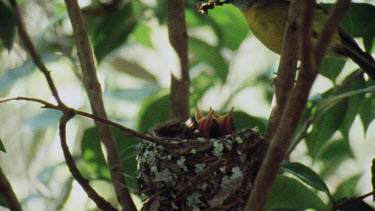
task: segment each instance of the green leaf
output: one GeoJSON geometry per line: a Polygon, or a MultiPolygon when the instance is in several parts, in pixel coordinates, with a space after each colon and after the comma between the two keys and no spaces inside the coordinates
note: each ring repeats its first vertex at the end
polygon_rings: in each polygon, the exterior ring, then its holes
{"type": "Polygon", "coordinates": [[[203,41],[194,38],[190,38],[189,41],[189,49],[193,54],[192,62],[196,61],[196,63],[201,62],[205,63],[209,65],[214,69],[215,73],[215,77],[219,78],[222,82],[225,82],[228,74],[228,69],[229,67],[223,56],[221,55],[220,48],[211,46],[203,41]]]}
{"type": "MultiPolygon", "coordinates": [[[[92,127],[93,128],[86,129],[83,135],[81,143],[82,159],[84,162],[86,177],[93,179],[110,179],[110,174],[105,160],[96,128],[92,127]]],[[[119,153],[121,154],[121,162],[125,172],[124,173],[130,177],[126,177],[127,183],[128,186],[134,188],[136,183],[135,179],[137,162],[136,159],[136,153],[133,151],[126,151],[126,149],[140,142],[135,137],[127,137],[125,132],[120,130],[116,128],[112,128],[112,131],[115,138],[119,153]]]]}
{"type": "Polygon", "coordinates": [[[344,180],[338,187],[337,186],[335,193],[332,195],[337,199],[344,198],[348,198],[356,196],[355,195],[355,190],[357,187],[358,182],[361,176],[361,174],[358,174],[344,180]]]}
{"type": "MultiPolygon", "coordinates": [[[[5,95],[12,87],[18,80],[24,78],[36,70],[36,67],[31,59],[28,59],[20,66],[16,68],[11,70],[7,70],[2,73],[0,77],[0,96],[5,95]]],[[[56,61],[59,57],[54,54],[51,53],[41,54],[42,61],[46,64],[50,62],[56,61]]]]}
{"type": "Polygon", "coordinates": [[[138,114],[138,131],[142,133],[149,131],[149,129],[156,125],[158,123],[164,122],[170,119],[170,112],[169,108],[170,104],[170,99],[169,90],[164,89],[154,94],[153,94],[146,99],[144,101],[141,106],[140,110],[138,114]]]}
{"type": "Polygon", "coordinates": [[[234,124],[237,129],[248,128],[258,128],[260,133],[263,134],[264,134],[266,128],[267,122],[268,121],[262,118],[252,116],[242,111],[234,111],[233,114],[233,120],[234,124]]]}
{"type": "Polygon", "coordinates": [[[137,23],[137,19],[133,12],[132,3],[127,3],[124,7],[107,15],[103,18],[99,20],[97,24],[92,28],[90,29],[89,33],[91,37],[95,55],[99,63],[107,54],[108,54],[123,44],[126,40],[128,36],[133,30],[137,23]]]}
{"type": "Polygon", "coordinates": [[[30,119],[26,122],[27,125],[34,130],[41,130],[51,126],[55,126],[57,125],[59,120],[62,115],[62,112],[58,110],[54,110],[51,109],[43,111],[30,119]]]}
{"type": "Polygon", "coordinates": [[[145,98],[161,89],[160,88],[159,86],[154,84],[152,84],[143,87],[139,89],[121,89],[111,90],[109,94],[113,97],[122,100],[124,100],[132,102],[140,102],[145,98]]]}
{"type": "MultiPolygon", "coordinates": [[[[353,94],[348,99],[348,106],[344,121],[340,130],[344,136],[345,137],[349,137],[349,132],[355,118],[359,112],[362,104],[362,99],[364,98],[367,91],[368,90],[365,79],[362,77],[351,83],[347,90],[352,90],[353,94]]],[[[347,78],[351,78],[352,74],[347,77],[347,78]]],[[[372,89],[369,86],[370,90],[372,89]]],[[[347,91],[346,94],[348,93],[347,91]]]]}
{"type": "Polygon", "coordinates": [[[134,62],[132,62],[120,57],[116,57],[118,58],[111,59],[110,63],[115,69],[121,73],[124,73],[136,78],[142,79],[142,80],[154,83],[157,83],[157,80],[155,76],[138,64],[134,62]]]}
{"type": "Polygon", "coordinates": [[[6,149],[0,137],[0,151],[4,152],[5,153],[6,153],[6,149]]]}
{"type": "Polygon", "coordinates": [[[152,30],[151,29],[148,25],[141,23],[142,24],[137,24],[132,33],[131,34],[135,37],[136,41],[143,45],[147,47],[153,48],[153,47],[151,39],[151,34],[152,30]]]}
{"type": "Polygon", "coordinates": [[[322,202],[322,200],[317,196],[315,192],[314,192],[297,180],[283,175],[278,175],[273,185],[269,196],[267,200],[265,210],[290,209],[294,209],[303,210],[312,208],[318,210],[330,210],[330,208],[322,202]]]}
{"type": "Polygon", "coordinates": [[[375,110],[370,108],[375,108],[375,98],[372,96],[368,97],[364,97],[361,101],[362,102],[359,113],[360,119],[362,123],[364,129],[365,135],[367,132],[367,130],[372,121],[375,119],[375,110]]]}
{"type": "Polygon", "coordinates": [[[217,34],[219,39],[219,47],[226,47],[232,50],[237,50],[241,43],[246,38],[249,33],[249,29],[246,20],[242,14],[238,10],[235,6],[231,5],[227,5],[222,7],[215,7],[215,9],[209,12],[209,16],[216,22],[220,29],[220,34],[217,34]]]}
{"type": "Polygon", "coordinates": [[[5,198],[3,194],[0,192],[0,206],[7,208],[9,208],[8,203],[7,203],[5,198]]]}
{"type": "MultiPolygon", "coordinates": [[[[347,110],[348,104],[348,100],[343,100],[340,102],[338,101],[334,103],[334,105],[327,104],[321,107],[321,111],[315,111],[319,114],[315,114],[317,117],[313,124],[313,128],[312,130],[305,139],[308,150],[309,155],[315,160],[321,151],[324,146],[332,136],[341,126],[345,117],[345,114],[347,110]],[[322,114],[324,110],[324,115],[322,114]],[[323,108],[328,107],[330,108],[323,108]]],[[[334,100],[331,101],[334,102],[334,100]]]]}
{"type": "Polygon", "coordinates": [[[330,58],[325,58],[322,62],[320,66],[320,74],[326,77],[332,81],[334,84],[337,77],[341,72],[345,64],[345,60],[339,58],[329,57],[330,58]]]}
{"type": "Polygon", "coordinates": [[[10,50],[13,45],[14,40],[15,36],[15,32],[16,26],[15,28],[16,22],[16,17],[13,10],[9,7],[2,1],[0,1],[0,39],[5,47],[9,50],[10,50]]]}
{"type": "Polygon", "coordinates": [[[59,163],[52,166],[47,167],[42,170],[37,176],[38,180],[42,183],[47,186],[52,179],[54,179],[53,175],[56,170],[59,166],[66,165],[65,161],[60,163],[59,163]]]}
{"type": "MultiPolygon", "coordinates": [[[[341,22],[341,26],[349,33],[354,37],[361,37],[366,38],[363,40],[366,48],[366,51],[370,52],[373,47],[373,43],[375,35],[375,6],[370,4],[362,3],[351,3],[349,8],[342,21],[341,22]]],[[[321,4],[324,8],[328,9],[332,7],[333,4],[321,4]]]]}
{"type": "Polygon", "coordinates": [[[284,160],[282,163],[281,169],[282,169],[294,175],[300,179],[305,183],[316,189],[326,193],[331,199],[332,197],[329,190],[327,186],[320,176],[316,173],[310,168],[300,163],[287,161],[288,160],[284,160]]]}

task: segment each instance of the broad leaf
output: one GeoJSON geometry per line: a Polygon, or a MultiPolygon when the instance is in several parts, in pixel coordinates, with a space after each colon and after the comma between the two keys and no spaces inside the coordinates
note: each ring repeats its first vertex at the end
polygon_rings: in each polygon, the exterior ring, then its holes
{"type": "Polygon", "coordinates": [[[228,74],[228,69],[229,67],[223,56],[221,54],[221,49],[217,47],[212,46],[203,41],[194,38],[190,38],[189,41],[189,50],[193,53],[192,62],[195,60],[196,63],[202,62],[207,64],[213,68],[215,72],[215,77],[219,78],[222,82],[225,82],[228,74]]]}
{"type": "Polygon", "coordinates": [[[242,111],[234,111],[233,114],[233,120],[234,124],[237,129],[248,128],[258,128],[260,133],[263,134],[264,134],[266,128],[267,122],[268,121],[264,119],[259,117],[255,117],[248,114],[242,111]]]}
{"type": "Polygon", "coordinates": [[[142,133],[149,131],[149,129],[156,125],[156,124],[170,120],[170,99],[169,90],[160,90],[159,92],[152,95],[145,99],[142,104],[140,110],[138,114],[138,131],[142,133]]]}
{"type": "Polygon", "coordinates": [[[337,199],[344,198],[348,198],[356,196],[355,195],[355,190],[357,187],[358,182],[361,176],[361,174],[358,174],[356,175],[346,179],[337,187],[335,193],[332,195],[337,199]]]}
{"type": "Polygon", "coordinates": [[[323,203],[321,199],[317,196],[315,192],[314,192],[297,180],[283,175],[278,175],[272,187],[269,197],[268,197],[265,209],[268,210],[286,209],[299,210],[312,209],[325,211],[331,209],[323,203]]]}
{"type": "Polygon", "coordinates": [[[0,137],[0,151],[4,152],[5,153],[6,153],[6,149],[0,137]]]}
{"type": "Polygon", "coordinates": [[[16,17],[13,10],[2,1],[0,1],[0,40],[3,45],[9,50],[10,50],[13,45],[14,40],[15,36],[15,32],[16,26],[15,28],[16,21],[16,17]]]}
{"type": "Polygon", "coordinates": [[[124,100],[132,102],[141,102],[148,96],[160,90],[160,87],[154,84],[151,84],[138,89],[123,89],[111,90],[109,94],[113,97],[120,100],[124,100]]]}
{"type": "Polygon", "coordinates": [[[310,168],[300,163],[292,162],[290,162],[286,160],[285,159],[282,163],[281,169],[282,169],[294,175],[300,179],[305,183],[316,189],[325,192],[331,199],[332,197],[329,190],[327,186],[320,176],[316,173],[310,168]]]}
{"type": "Polygon", "coordinates": [[[99,21],[89,32],[91,36],[93,46],[95,55],[99,63],[107,54],[108,54],[114,50],[122,45],[126,40],[128,36],[136,25],[137,24],[137,20],[133,12],[132,4],[128,2],[124,7],[120,9],[109,14],[99,21]]]}
{"type": "MultiPolygon", "coordinates": [[[[110,174],[103,153],[100,141],[95,127],[87,129],[86,130],[83,135],[81,145],[82,154],[82,158],[84,162],[86,176],[92,179],[110,179],[110,174]]],[[[134,188],[136,183],[135,181],[137,161],[136,163],[136,153],[133,151],[127,151],[125,150],[134,145],[140,143],[136,138],[124,136],[126,135],[126,133],[116,128],[113,128],[112,131],[114,135],[118,149],[118,150],[121,155],[121,161],[124,169],[127,181],[127,185],[134,188]]]]}
{"type": "Polygon", "coordinates": [[[360,119],[362,123],[364,129],[365,135],[367,132],[367,130],[372,121],[375,119],[375,109],[371,109],[371,108],[375,108],[375,98],[372,96],[368,97],[364,97],[361,101],[362,102],[359,113],[360,119]]]}
{"type": "Polygon", "coordinates": [[[7,203],[5,198],[3,194],[0,192],[0,206],[2,207],[9,208],[8,205],[8,203],[7,203]]]}
{"type": "Polygon", "coordinates": [[[328,57],[330,58],[325,58],[322,62],[320,66],[320,74],[328,78],[329,78],[334,84],[337,77],[341,72],[345,64],[345,60],[341,59],[342,58],[328,57]]]}
{"type": "Polygon", "coordinates": [[[148,47],[152,48],[153,47],[151,39],[151,32],[152,32],[151,28],[147,25],[143,23],[141,23],[136,25],[132,33],[130,34],[133,35],[135,37],[136,41],[145,46],[148,47]]]}

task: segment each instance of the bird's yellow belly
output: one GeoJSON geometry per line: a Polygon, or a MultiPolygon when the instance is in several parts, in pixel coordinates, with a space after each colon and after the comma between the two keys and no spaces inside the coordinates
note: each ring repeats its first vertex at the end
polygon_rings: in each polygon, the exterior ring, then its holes
{"type": "Polygon", "coordinates": [[[247,20],[250,29],[257,39],[261,41],[266,47],[278,54],[281,54],[282,45],[283,41],[283,36],[286,23],[288,15],[288,5],[281,3],[274,3],[269,5],[259,6],[254,5],[243,13],[247,20]]]}

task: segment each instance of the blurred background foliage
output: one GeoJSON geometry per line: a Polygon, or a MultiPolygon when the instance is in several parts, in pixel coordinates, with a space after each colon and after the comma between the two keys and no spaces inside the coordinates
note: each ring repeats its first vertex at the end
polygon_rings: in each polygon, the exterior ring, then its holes
{"type": "MultiPolygon", "coordinates": [[[[290,155],[290,161],[283,164],[283,176],[278,177],[267,205],[269,209],[277,208],[325,210],[335,200],[358,196],[371,191],[370,166],[375,150],[375,112],[374,83],[361,77],[343,89],[340,85],[351,78],[353,71],[358,68],[353,62],[329,57],[322,62],[321,71],[313,90],[294,142],[298,145],[290,155]],[[298,135],[306,124],[311,124],[302,136],[303,141],[299,143],[298,135]]],[[[155,124],[169,119],[169,100],[170,70],[176,62],[169,44],[166,23],[166,0],[138,0],[101,2],[97,0],[80,0],[90,39],[96,56],[99,78],[103,89],[106,108],[110,119],[143,133],[155,124]]],[[[228,111],[231,107],[235,108],[234,121],[237,128],[254,127],[264,133],[271,106],[273,91],[273,82],[277,69],[279,57],[267,49],[252,36],[242,15],[234,6],[227,5],[210,10],[208,15],[203,15],[196,11],[192,1],[186,1],[186,18],[188,35],[191,84],[191,115],[196,104],[206,111],[211,107],[220,112],[228,111]]],[[[10,102],[0,104],[0,165],[8,177],[25,210],[91,210],[95,207],[78,185],[73,181],[64,162],[58,139],[57,123],[61,113],[57,111],[45,110],[31,102],[10,102]]],[[[83,86],[71,28],[63,0],[18,0],[26,26],[38,51],[51,73],[63,100],[67,105],[77,109],[91,112],[83,86]]],[[[15,32],[15,17],[6,0],[0,0],[0,98],[27,96],[54,102],[43,76],[35,67],[15,32]]],[[[67,132],[68,143],[80,169],[100,194],[113,203],[116,201],[110,182],[109,172],[103,154],[101,146],[92,120],[76,116],[68,125],[67,132]]],[[[375,8],[372,0],[353,3],[342,23],[343,27],[354,36],[368,53],[375,52],[375,8]]],[[[125,136],[124,132],[114,129],[128,185],[133,190],[136,185],[136,157],[138,150],[137,139],[125,136]]],[[[329,8],[332,4],[326,0],[322,6],[329,8]]],[[[0,196],[0,205],[5,205],[0,196]]],[[[138,196],[133,197],[139,203],[138,196]]]]}

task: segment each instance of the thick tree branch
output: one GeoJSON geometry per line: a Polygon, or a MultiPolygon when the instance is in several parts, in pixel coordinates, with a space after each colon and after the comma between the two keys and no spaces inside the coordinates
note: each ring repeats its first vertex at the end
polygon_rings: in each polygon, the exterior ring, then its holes
{"type": "MultiPolygon", "coordinates": [[[[107,117],[102,96],[101,86],[96,75],[96,69],[92,49],[90,45],[85,26],[83,20],[81,11],[79,6],[77,0],[65,0],[65,2],[72,26],[77,47],[77,51],[82,71],[82,75],[85,87],[87,91],[93,114],[107,120],[107,117]]],[[[128,189],[126,183],[116,143],[109,126],[98,121],[95,121],[100,139],[102,141],[107,152],[107,160],[112,180],[116,194],[118,200],[123,209],[132,210],[136,210],[136,206],[132,200],[128,189]]]]}
{"type": "Polygon", "coordinates": [[[282,55],[280,61],[277,78],[275,84],[276,85],[275,90],[274,103],[268,123],[266,131],[264,137],[264,141],[268,144],[265,144],[264,155],[266,151],[272,138],[275,133],[279,123],[286,104],[290,94],[294,86],[295,79],[297,67],[297,49],[299,49],[297,39],[298,41],[297,32],[296,34],[297,27],[297,23],[296,19],[298,11],[299,11],[298,6],[293,0],[291,3],[291,8],[289,12],[289,16],[285,31],[283,40],[282,55]]]}
{"type": "Polygon", "coordinates": [[[336,30],[341,19],[335,16],[343,17],[345,10],[345,5],[347,0],[339,0],[336,4],[330,15],[319,36],[317,44],[311,47],[311,34],[308,34],[311,29],[311,22],[313,12],[309,11],[315,8],[310,6],[316,3],[312,0],[307,1],[303,0],[299,0],[299,3],[303,4],[303,13],[302,17],[303,23],[299,27],[301,30],[301,35],[310,37],[310,38],[303,37],[301,41],[301,49],[307,48],[307,50],[302,50],[302,54],[307,54],[301,56],[302,60],[301,69],[299,73],[296,85],[289,98],[276,132],[272,139],[271,143],[257,176],[250,196],[246,206],[246,210],[254,210],[259,211],[264,210],[265,204],[274,181],[279,171],[281,163],[284,158],[299,121],[305,109],[309,94],[314,81],[319,71],[318,67],[330,43],[324,40],[330,40],[336,30]],[[325,29],[329,27],[337,27],[333,29],[325,29]],[[324,48],[324,51],[319,50],[324,48]],[[310,50],[308,48],[310,44],[310,50]]]}
{"type": "Polygon", "coordinates": [[[22,211],[22,208],[12,188],[10,183],[0,167],[0,192],[4,197],[7,203],[10,210],[15,211],[22,211]]]}
{"type": "Polygon", "coordinates": [[[189,104],[189,100],[190,92],[189,94],[190,81],[189,74],[188,51],[188,39],[186,30],[185,15],[185,1],[181,0],[167,0],[167,16],[168,26],[169,40],[178,58],[178,65],[171,70],[171,81],[170,108],[172,119],[180,121],[184,121],[188,119],[190,115],[189,104]]]}

